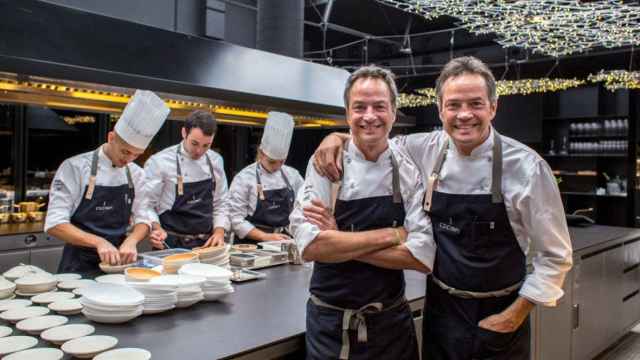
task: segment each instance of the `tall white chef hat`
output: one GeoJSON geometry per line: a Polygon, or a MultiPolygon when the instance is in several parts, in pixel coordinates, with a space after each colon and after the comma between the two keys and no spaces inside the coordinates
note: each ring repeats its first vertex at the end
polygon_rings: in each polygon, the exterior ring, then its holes
{"type": "Polygon", "coordinates": [[[137,90],[125,108],[121,116],[114,127],[115,132],[125,141],[130,145],[142,149],[146,149],[152,139],[161,127],[169,114],[170,110],[166,105],[163,100],[151,91],[143,90],[137,90]]]}
{"type": "Polygon", "coordinates": [[[276,160],[285,160],[288,154],[294,127],[294,121],[291,115],[279,112],[269,112],[261,141],[260,149],[269,157],[276,160]]]}

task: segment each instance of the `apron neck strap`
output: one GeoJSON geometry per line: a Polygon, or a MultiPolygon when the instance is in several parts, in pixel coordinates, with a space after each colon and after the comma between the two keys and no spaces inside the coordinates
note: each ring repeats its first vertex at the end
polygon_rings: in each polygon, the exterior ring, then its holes
{"type": "MultiPolygon", "coordinates": [[[[85,199],[90,200],[92,199],[96,184],[97,170],[98,170],[99,154],[101,147],[99,147],[92,153],[92,157],[90,177],[89,182],[85,196],[85,199]]],[[[125,167],[126,174],[128,187],[130,189],[134,189],[132,177],[128,164],[125,167]]]]}
{"type": "Polygon", "coordinates": [[[177,180],[177,195],[181,196],[184,195],[184,178],[182,175],[181,167],[179,159],[181,154],[180,147],[181,149],[182,143],[179,143],[176,149],[176,158],[177,180]]]}

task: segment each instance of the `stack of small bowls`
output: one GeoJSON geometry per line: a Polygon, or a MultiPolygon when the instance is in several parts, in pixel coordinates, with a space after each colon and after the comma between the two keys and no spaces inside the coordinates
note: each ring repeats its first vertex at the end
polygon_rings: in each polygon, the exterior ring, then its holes
{"type": "Polygon", "coordinates": [[[178,254],[168,256],[163,259],[163,272],[166,274],[176,274],[181,267],[186,264],[199,262],[198,254],[193,252],[186,253],[178,254]]]}
{"type": "Polygon", "coordinates": [[[52,290],[56,287],[57,282],[56,278],[52,275],[47,273],[37,273],[24,276],[15,280],[16,290],[16,294],[25,296],[34,295],[52,290]]]}

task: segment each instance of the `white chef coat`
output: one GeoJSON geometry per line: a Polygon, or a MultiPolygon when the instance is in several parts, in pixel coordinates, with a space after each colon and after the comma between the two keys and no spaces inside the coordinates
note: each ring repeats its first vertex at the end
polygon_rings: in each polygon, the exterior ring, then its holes
{"type": "MultiPolygon", "coordinates": [[[[61,164],[56,173],[50,188],[48,209],[44,228],[45,232],[59,224],[68,223],[78,207],[83,197],[85,189],[89,182],[93,155],[93,150],[67,159],[61,164]]],[[[150,225],[153,218],[146,204],[144,192],[145,172],[136,163],[129,163],[129,167],[135,192],[135,196],[132,206],[132,215],[134,224],[144,223],[150,225]]],[[[125,168],[114,167],[111,161],[106,155],[101,145],[99,150],[96,182],[96,186],[119,186],[128,183],[125,168]]]]}
{"type": "MultiPolygon", "coordinates": [[[[436,247],[433,237],[430,219],[426,216],[422,207],[422,201],[424,194],[420,173],[408,157],[400,152],[397,145],[390,142],[388,147],[378,158],[376,162],[366,160],[361,151],[351,141],[343,157],[344,175],[341,188],[338,195],[338,199],[345,201],[393,195],[391,152],[395,157],[399,165],[400,187],[405,213],[404,229],[409,233],[405,245],[413,256],[429,268],[433,268],[436,247]]],[[[309,205],[313,199],[319,199],[327,206],[331,206],[331,181],[316,172],[311,158],[308,165],[303,190],[297,197],[294,209],[290,217],[292,234],[302,255],[303,251],[316,237],[320,233],[320,229],[306,220],[303,214],[303,208],[309,205]]]]}
{"type": "MultiPolygon", "coordinates": [[[[211,172],[205,155],[201,156],[198,160],[194,160],[189,157],[182,143],[167,148],[155,154],[148,159],[144,167],[146,175],[145,191],[147,195],[149,206],[153,211],[153,221],[160,223],[158,216],[172,208],[176,197],[177,173],[176,155],[178,146],[180,146],[180,164],[184,183],[196,182],[211,178],[211,172]]],[[[211,149],[207,153],[212,163],[216,182],[213,197],[213,228],[221,227],[228,231],[230,227],[229,224],[227,207],[228,185],[222,157],[211,149]]]]}
{"type": "MultiPolygon", "coordinates": [[[[249,165],[236,174],[230,186],[228,206],[232,229],[239,238],[245,238],[250,231],[256,227],[246,219],[247,216],[253,215],[256,209],[257,201],[257,190],[256,167],[258,163],[254,163],[249,165]]],[[[262,185],[264,191],[281,189],[287,187],[280,170],[270,173],[260,166],[260,178],[262,185]]],[[[303,184],[304,180],[297,170],[284,164],[281,169],[284,173],[296,196],[303,184]]]]}
{"type": "MultiPolygon", "coordinates": [[[[523,253],[531,258],[534,272],[526,276],[524,283],[519,292],[521,296],[541,305],[554,306],[563,293],[562,286],[566,273],[570,270],[572,263],[572,248],[560,193],[551,169],[545,161],[533,150],[516,140],[500,135],[502,140],[503,160],[502,191],[509,221],[523,253]]],[[[452,194],[490,194],[491,190],[492,152],[495,132],[492,128],[491,133],[487,140],[472,151],[469,157],[458,152],[456,147],[446,132],[440,131],[395,137],[393,141],[403,149],[419,168],[425,181],[432,172],[438,155],[445,141],[449,141],[449,147],[437,187],[437,191],[452,194]]]]}

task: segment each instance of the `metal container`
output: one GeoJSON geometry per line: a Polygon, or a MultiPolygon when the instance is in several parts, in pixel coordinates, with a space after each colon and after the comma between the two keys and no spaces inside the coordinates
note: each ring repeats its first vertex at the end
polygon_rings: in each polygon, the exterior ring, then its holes
{"type": "Polygon", "coordinates": [[[15,206],[13,207],[19,208],[19,212],[25,213],[38,211],[41,207],[45,206],[45,203],[29,202],[21,202],[13,205],[15,206]]]}
{"type": "Polygon", "coordinates": [[[10,213],[0,213],[0,224],[4,224],[9,222],[10,218],[10,213]]]}
{"type": "Polygon", "coordinates": [[[23,212],[16,212],[10,214],[11,222],[16,223],[22,223],[26,221],[27,219],[27,213],[23,212]]]}
{"type": "Polygon", "coordinates": [[[28,220],[32,222],[42,222],[44,219],[46,212],[40,211],[33,211],[27,213],[28,220]]]}

